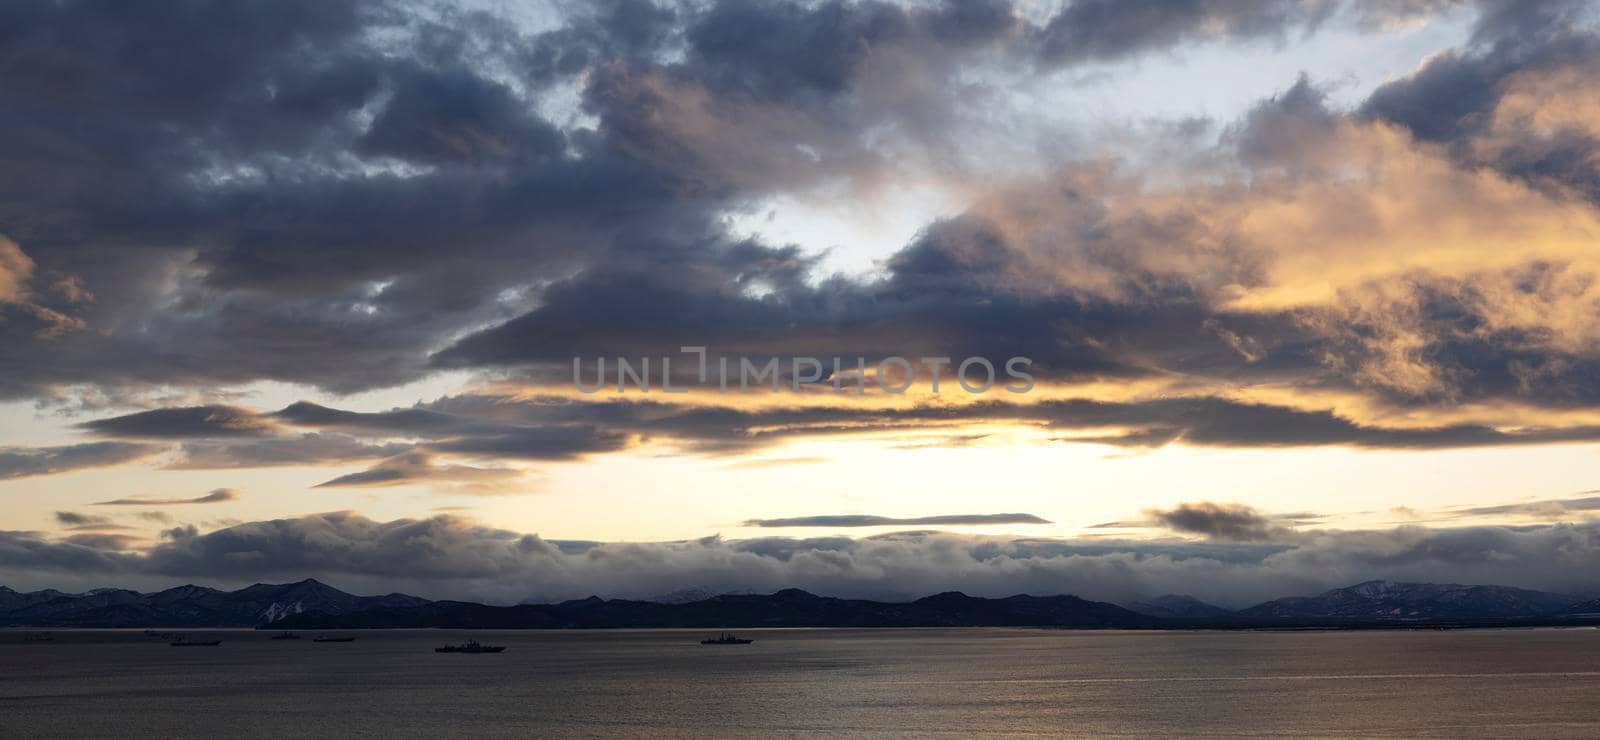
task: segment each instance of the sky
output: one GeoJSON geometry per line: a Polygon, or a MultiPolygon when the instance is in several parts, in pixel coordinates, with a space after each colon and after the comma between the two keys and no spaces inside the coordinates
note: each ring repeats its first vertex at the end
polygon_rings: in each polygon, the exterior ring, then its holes
{"type": "Polygon", "coordinates": [[[347,590],[510,602],[802,588],[830,595],[901,599],[954,589],[985,596],[1069,593],[1124,602],[1178,591],[1233,607],[1375,579],[1495,584],[1600,595],[1600,174],[1600,18],[1581,2],[1297,0],[835,2],[622,0],[534,3],[284,0],[211,4],[23,0],[0,7],[0,581],[15,589],[242,585],[317,577],[347,590]],[[980,394],[956,384],[963,358],[989,360],[997,382],[980,394]],[[738,367],[775,361],[778,384],[738,389],[738,367]],[[650,388],[616,382],[618,358],[649,369],[650,388]],[[720,359],[736,370],[727,391],[714,377],[720,359]],[[607,387],[585,393],[603,360],[607,387]]]}

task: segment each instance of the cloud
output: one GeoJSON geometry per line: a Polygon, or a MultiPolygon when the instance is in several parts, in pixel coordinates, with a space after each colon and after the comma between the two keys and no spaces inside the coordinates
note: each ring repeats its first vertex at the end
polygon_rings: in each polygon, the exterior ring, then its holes
{"type": "Polygon", "coordinates": [[[559,156],[566,143],[559,129],[532,114],[507,85],[486,80],[472,73],[423,69],[408,70],[396,83],[392,98],[355,144],[358,152],[434,165],[514,165],[522,159],[540,160],[559,156]]]}
{"type": "Polygon", "coordinates": [[[1171,510],[1150,510],[1145,513],[1157,524],[1185,534],[1199,534],[1211,539],[1238,542],[1266,542],[1280,540],[1292,534],[1292,530],[1282,526],[1250,507],[1239,504],[1226,504],[1210,502],[1182,503],[1171,510]]]}
{"type": "Polygon", "coordinates": [[[118,465],[146,458],[161,452],[166,448],[156,445],[125,442],[94,442],[52,447],[0,447],[0,480],[5,480],[44,475],[49,475],[118,465]]]}
{"type": "Polygon", "coordinates": [[[108,517],[88,515],[67,511],[56,511],[55,518],[58,523],[70,530],[108,530],[131,529],[127,526],[118,524],[108,517]]]}
{"type": "Polygon", "coordinates": [[[98,533],[75,534],[62,538],[62,542],[72,545],[107,551],[124,551],[131,550],[144,542],[143,538],[129,535],[98,533]]]}
{"type": "Polygon", "coordinates": [[[353,429],[400,434],[407,433],[434,433],[457,430],[464,425],[462,419],[421,408],[399,409],[382,412],[357,412],[335,409],[301,400],[273,414],[276,418],[292,425],[325,428],[353,429]]]}
{"type": "Polygon", "coordinates": [[[36,263],[16,243],[0,232],[0,322],[20,317],[33,328],[33,338],[51,340],[85,328],[87,323],[81,318],[68,313],[69,305],[92,301],[93,296],[82,289],[76,275],[69,275],[58,280],[52,288],[56,298],[60,298],[55,307],[48,305],[50,296],[41,296],[29,287],[36,269],[36,263]]]}
{"type": "Polygon", "coordinates": [[[165,439],[170,438],[197,438],[265,436],[275,431],[272,422],[249,410],[231,406],[212,405],[164,408],[85,422],[80,427],[104,436],[165,439]]]}
{"type": "MultiPolygon", "coordinates": [[[[62,385],[237,385],[273,379],[342,392],[403,384],[451,368],[515,367],[697,344],[753,355],[1027,354],[1050,380],[1177,379],[1199,385],[1264,382],[1385,394],[1402,403],[1508,399],[1557,406],[1581,399],[1594,359],[1585,293],[1571,294],[1593,270],[1571,250],[1587,222],[1549,182],[1588,183],[1581,163],[1560,177],[1527,174],[1585,160],[1583,114],[1562,102],[1587,83],[1554,53],[1593,45],[1569,14],[1545,7],[1520,13],[1487,7],[1475,41],[1456,55],[1489,89],[1438,131],[1474,130],[1484,110],[1499,115],[1472,143],[1400,130],[1406,112],[1441,109],[1401,94],[1420,72],[1352,115],[1333,109],[1308,79],[1251,112],[1215,150],[1191,151],[1201,171],[1159,177],[1044,146],[1083,134],[1008,103],[1065,64],[1118,60],[1192,44],[1285,39],[1338,22],[1378,27],[1452,10],[1451,2],[1073,2],[1045,23],[1005,0],[903,7],[886,3],[723,2],[689,6],[621,2],[558,8],[548,28],[530,32],[491,11],[447,8],[423,18],[404,3],[294,1],[285,6],[247,2],[203,12],[163,6],[138,25],[93,4],[45,4],[7,10],[0,23],[28,39],[4,83],[31,104],[0,124],[0,191],[16,194],[0,225],[30,246],[32,267],[53,297],[30,322],[0,323],[0,397],[28,397],[62,385]],[[725,217],[775,196],[859,202],[903,182],[956,184],[969,208],[928,225],[874,276],[820,276],[820,256],[731,232],[725,217]],[[1506,253],[1561,275],[1546,289],[1516,292],[1530,264],[1504,265],[1506,253]],[[58,131],[109,107],[126,113],[64,143],[58,131]],[[172,57],[122,57],[111,50],[159,47],[172,57]],[[167,28],[205,28],[171,47],[167,28]],[[1479,172],[1491,160],[1521,190],[1479,172]],[[1429,249],[1422,245],[1464,241],[1483,249],[1429,249]],[[1430,312],[1437,293],[1462,310],[1430,312]]],[[[333,420],[292,407],[270,421],[325,429],[429,423],[398,411],[333,420]]],[[[1157,146],[1207,147],[1168,131],[1157,146]]]]}
{"type": "Polygon", "coordinates": [[[822,515],[786,518],[746,520],[742,526],[768,528],[801,527],[858,527],[881,526],[955,526],[1007,524],[1049,524],[1053,522],[1030,514],[1010,513],[998,514],[941,515],[921,517],[901,518],[867,515],[822,515]]]}
{"type": "Polygon", "coordinates": [[[620,451],[629,446],[632,438],[627,433],[601,429],[591,426],[549,426],[520,428],[497,433],[461,437],[428,444],[427,449],[439,452],[498,458],[536,460],[570,460],[584,454],[620,451]]]}
{"type": "Polygon", "coordinates": [[[588,423],[638,435],[671,439],[712,451],[749,449],[800,437],[915,430],[952,425],[1007,422],[1043,426],[1052,431],[1083,433],[1058,438],[1062,441],[1141,447],[1181,440],[1184,444],[1212,447],[1270,447],[1347,446],[1380,449],[1440,449],[1600,440],[1600,429],[1584,426],[1504,430],[1472,424],[1424,427],[1388,427],[1359,423],[1328,410],[1311,410],[1203,396],[1113,402],[1084,399],[1041,400],[1032,402],[979,401],[944,405],[883,406],[861,405],[786,405],[752,408],[637,401],[548,403],[489,394],[456,396],[438,400],[434,407],[463,416],[487,412],[508,423],[588,423]]]}
{"type": "Polygon", "coordinates": [[[1042,57],[1055,63],[1078,63],[1092,61],[1110,61],[1144,52],[1171,48],[1183,41],[1267,38],[1283,40],[1291,30],[1313,30],[1337,9],[1340,3],[1327,0],[1303,0],[1296,2],[1259,3],[1224,0],[1184,0],[1176,3],[1153,0],[1072,0],[1043,28],[1042,57]]]}
{"type": "MultiPolygon", "coordinates": [[[[1560,409],[1595,400],[1587,380],[1600,366],[1595,323],[1600,267],[1594,258],[1600,215],[1565,189],[1542,187],[1508,171],[1487,170],[1381,120],[1334,111],[1317,85],[1303,78],[1229,128],[1219,155],[1238,167],[1178,186],[1156,185],[1107,163],[1073,163],[1045,176],[980,195],[964,213],[932,224],[886,262],[880,280],[808,279],[810,260],[791,249],[713,239],[691,252],[665,247],[593,268],[552,284],[532,311],[461,339],[433,357],[442,367],[560,367],[576,357],[676,355],[678,346],[703,345],[722,355],[755,357],[1028,356],[1040,376],[1055,382],[1181,377],[1190,384],[1223,387],[1259,382],[1364,395],[1381,404],[1426,407],[1488,400],[1560,409]]],[[[1558,95],[1546,95],[1526,104],[1539,111],[1560,107],[1558,95]]],[[[1558,78],[1551,89],[1570,91],[1578,82],[1558,78]]]]}
{"type": "Polygon", "coordinates": [[[96,587],[103,587],[107,579],[123,576],[143,562],[133,555],[109,552],[74,544],[47,541],[32,533],[0,531],[0,573],[4,573],[6,582],[28,588],[32,585],[47,587],[37,578],[86,578],[85,583],[94,583],[96,587]]]}
{"type": "Polygon", "coordinates": [[[137,497],[116,499],[94,503],[99,506],[150,506],[223,503],[239,500],[240,495],[235,489],[219,488],[199,497],[189,498],[137,497]]]}
{"type": "Polygon", "coordinates": [[[421,452],[412,452],[385,460],[366,470],[337,477],[319,484],[316,488],[359,487],[384,487],[432,482],[458,484],[457,489],[466,492],[489,493],[518,492],[512,484],[523,476],[522,470],[497,467],[491,468],[452,464],[437,464],[433,455],[421,452]]]}
{"type": "MultiPolygon", "coordinates": [[[[277,437],[273,423],[232,407],[175,407],[91,422],[85,426],[102,434],[156,438],[201,437],[184,443],[170,469],[226,469],[376,461],[368,470],[337,477],[323,486],[394,485],[422,480],[451,481],[486,488],[507,485],[521,474],[511,468],[435,463],[442,456],[488,461],[566,461],[626,450],[645,439],[704,454],[742,453],[808,437],[938,431],[939,439],[898,443],[899,449],[958,446],[984,440],[988,433],[953,434],[947,430],[995,422],[1045,429],[1061,444],[1094,444],[1139,449],[1175,444],[1204,447],[1265,448],[1343,446],[1372,449],[1446,449],[1598,441],[1600,428],[1578,425],[1502,429],[1483,424],[1459,423],[1437,426],[1386,426],[1359,422],[1329,410],[1313,410],[1200,395],[1111,402],[1080,398],[1016,402],[996,400],[890,406],[867,400],[842,405],[805,403],[748,407],[716,406],[703,397],[689,402],[563,399],[477,394],[445,397],[413,410],[364,414],[319,407],[314,416],[297,412],[295,425],[316,425],[338,430],[277,437]],[[413,439],[409,442],[392,441],[393,434],[413,439]]],[[[40,475],[112,464],[152,455],[165,448],[125,442],[105,442],[57,448],[0,448],[0,478],[40,475]]],[[[732,463],[751,468],[808,461],[801,458],[732,463]]]]}
{"type": "Polygon", "coordinates": [[[1472,517],[1523,516],[1548,521],[1563,521],[1575,516],[1582,517],[1592,516],[1591,512],[1600,512],[1600,495],[1586,495],[1561,499],[1547,499],[1498,505],[1461,508],[1446,512],[1447,517],[1472,517]]]}
{"type": "Polygon", "coordinates": [[[272,467],[296,465],[311,465],[371,460],[395,456],[412,448],[410,444],[395,442],[370,442],[348,435],[332,433],[308,433],[295,437],[261,438],[240,441],[218,442],[209,441],[186,442],[180,447],[179,456],[165,467],[171,469],[194,470],[272,467]]]}
{"type": "Polygon", "coordinates": [[[14,303],[21,302],[27,294],[27,286],[34,269],[34,263],[14,241],[0,234],[0,303],[14,303]]]}
{"type": "Polygon", "coordinates": [[[186,529],[142,551],[107,553],[20,533],[0,533],[0,579],[10,584],[149,583],[153,589],[188,580],[226,585],[315,577],[361,592],[406,591],[433,598],[474,598],[506,603],[597,595],[639,598],[675,588],[696,587],[721,592],[797,587],[827,595],[904,600],[952,589],[983,596],[1072,593],[1091,599],[1122,601],[1167,593],[1189,593],[1206,601],[1238,607],[1288,595],[1307,594],[1372,579],[1418,582],[1496,584],[1583,595],[1600,593],[1600,581],[1586,565],[1600,554],[1600,526],[1595,523],[1437,529],[1409,526],[1381,530],[1303,531],[1294,543],[1184,542],[1040,539],[923,532],[866,537],[719,539],[653,543],[556,542],[447,515],[383,522],[348,512],[244,523],[204,533],[186,529]]]}

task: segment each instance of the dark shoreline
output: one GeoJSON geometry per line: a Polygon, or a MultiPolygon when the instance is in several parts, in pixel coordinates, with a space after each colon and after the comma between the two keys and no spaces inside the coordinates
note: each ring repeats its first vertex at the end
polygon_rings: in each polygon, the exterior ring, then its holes
{"type": "Polygon", "coordinates": [[[257,584],[231,593],[192,585],[150,594],[108,588],[84,594],[10,592],[13,599],[28,602],[0,614],[0,626],[39,630],[72,628],[195,629],[231,628],[314,631],[411,628],[564,630],[579,629],[926,628],[1001,627],[1076,629],[1249,631],[1344,630],[1433,630],[1600,626],[1596,604],[1551,594],[1501,587],[1368,583],[1315,596],[1282,599],[1232,612],[1184,597],[1177,600],[1210,613],[1154,613],[1068,595],[987,598],[950,591],[900,603],[821,596],[793,588],[766,594],[729,594],[676,603],[592,597],[555,603],[498,606],[462,601],[433,601],[408,595],[354,596],[310,579],[292,584],[257,584]]]}

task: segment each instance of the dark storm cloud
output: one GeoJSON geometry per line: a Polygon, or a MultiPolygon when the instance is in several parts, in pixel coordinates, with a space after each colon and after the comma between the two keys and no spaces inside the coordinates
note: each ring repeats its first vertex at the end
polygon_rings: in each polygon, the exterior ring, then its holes
{"type": "Polygon", "coordinates": [[[565,143],[562,134],[547,122],[530,115],[523,104],[507,86],[486,80],[467,70],[452,74],[435,70],[418,69],[398,82],[392,98],[357,143],[357,149],[364,153],[435,165],[478,165],[515,166],[524,160],[540,160],[560,155],[565,143]]]}
{"type": "Polygon", "coordinates": [[[8,60],[0,77],[16,101],[0,120],[0,230],[24,246],[42,274],[65,274],[100,298],[81,318],[97,332],[78,332],[49,344],[36,344],[27,321],[0,326],[0,395],[26,395],[39,382],[239,383],[272,377],[346,389],[394,384],[425,373],[423,346],[496,315],[498,293],[537,281],[539,267],[603,248],[618,229],[654,229],[703,218],[691,200],[668,202],[661,178],[594,141],[574,143],[578,158],[565,157],[564,137],[504,82],[486,76],[481,40],[496,35],[480,15],[446,11],[437,23],[408,15],[407,8],[376,2],[241,3],[202,9],[180,4],[23,3],[1,10],[0,55],[8,60]]]}
{"type": "MultiPolygon", "coordinates": [[[[917,246],[883,285],[839,279],[808,288],[811,264],[790,249],[731,240],[720,216],[768,195],[844,178],[879,179],[910,152],[955,170],[974,115],[962,64],[1031,57],[1040,34],[1005,0],[902,6],[879,2],[654,4],[631,0],[563,7],[554,29],[528,34],[493,13],[441,6],[425,14],[402,2],[244,2],[201,8],[181,4],[21,3],[0,10],[0,81],[16,101],[0,115],[0,230],[22,246],[38,275],[59,276],[99,299],[71,307],[67,294],[30,305],[61,320],[0,322],[0,397],[28,396],[51,384],[240,384],[268,378],[344,392],[399,384],[435,372],[427,354],[473,328],[503,324],[498,337],[547,336],[565,348],[580,342],[572,318],[592,307],[573,296],[584,289],[626,297],[630,288],[720,336],[760,338],[774,327],[845,328],[851,345],[909,336],[915,345],[1026,347],[1059,373],[1124,376],[1151,371],[1149,360],[1116,346],[1192,337],[1193,287],[1132,277],[1150,293],[1133,307],[1071,294],[1023,299],[991,285],[953,284],[919,298],[939,281],[921,271],[922,260],[981,245],[985,235],[939,226],[934,240],[973,239],[958,247],[917,246]],[[570,84],[592,126],[560,128],[542,115],[555,84],[570,84]],[[891,157],[863,142],[865,131],[899,131],[891,157]],[[847,318],[877,307],[885,313],[871,323],[847,318]],[[40,329],[80,326],[46,342],[40,329]]],[[[1118,56],[1208,37],[1244,38],[1315,26],[1324,5],[1203,2],[1144,7],[1075,2],[1050,24],[1056,60],[1118,56]],[[1109,41],[1083,49],[1072,34],[1109,41]]],[[[527,358],[481,334],[438,356],[451,364],[504,363],[527,358]]],[[[1174,351],[1203,363],[1232,355],[1213,343],[1174,351]]]]}
{"type": "Polygon", "coordinates": [[[1214,333],[1200,331],[1202,298],[1184,286],[1136,287],[1137,274],[1128,279],[1139,300],[1122,302],[1064,291],[1041,291],[1013,283],[1013,272],[1024,267],[1024,256],[981,216],[971,216],[934,224],[918,240],[890,258],[888,277],[868,284],[839,278],[812,285],[804,280],[809,263],[791,248],[773,249],[746,243],[728,245],[721,250],[590,272],[551,287],[539,309],[464,339],[435,357],[444,366],[543,362],[565,364],[569,379],[571,358],[673,356],[681,369],[694,359],[677,354],[680,346],[706,346],[712,352],[758,357],[866,358],[870,363],[887,356],[985,356],[1000,364],[1013,355],[1030,357],[1040,375],[1060,378],[1129,377],[1154,372],[1133,347],[1164,346],[1200,361],[1240,367],[1237,353],[1214,333]],[[1125,338],[1113,346],[1097,338],[1114,333],[1125,338]]]}
{"type": "Polygon", "coordinates": [[[149,457],[166,449],[162,446],[127,442],[94,442],[62,446],[33,448],[17,447],[0,447],[0,481],[42,475],[49,475],[117,465],[149,457]]]}
{"type": "Polygon", "coordinates": [[[852,85],[858,68],[877,46],[897,41],[912,32],[905,11],[897,6],[877,2],[849,3],[834,1],[811,6],[785,0],[764,0],[756,2],[718,2],[688,30],[688,40],[702,75],[718,88],[735,90],[765,98],[785,98],[816,93],[838,94],[852,85]]]}
{"type": "Polygon", "coordinates": [[[824,515],[771,519],[746,520],[743,526],[768,528],[803,527],[859,527],[882,526],[954,526],[1004,524],[1048,524],[1053,523],[1029,513],[1000,514],[944,515],[921,517],[901,518],[867,515],[824,515]]]}
{"type": "Polygon", "coordinates": [[[143,438],[198,438],[267,436],[276,430],[270,421],[249,410],[231,406],[191,406],[159,409],[86,422],[81,427],[97,434],[108,436],[143,438]]]}
{"type": "Polygon", "coordinates": [[[674,43],[682,33],[680,9],[670,4],[659,4],[646,0],[605,0],[574,7],[566,26],[536,35],[512,55],[533,84],[542,86],[568,79],[605,60],[623,60],[631,62],[647,62],[664,48],[674,43]]]}
{"type": "Polygon", "coordinates": [[[142,497],[124,498],[99,502],[93,504],[100,506],[153,506],[223,503],[239,500],[240,495],[236,490],[224,488],[218,488],[205,495],[193,498],[149,497],[142,497]]]}
{"type": "MultiPolygon", "coordinates": [[[[273,378],[348,392],[416,380],[440,369],[563,365],[573,356],[661,355],[687,343],[755,356],[1028,355],[1042,379],[1171,378],[1392,391],[1350,375],[1371,361],[1366,317],[1224,310],[1227,299],[1269,281],[1271,257],[1234,238],[1222,214],[1248,209],[1247,195],[1314,201],[1267,178],[1197,195],[1190,209],[1115,209],[1138,198],[1120,173],[1089,163],[991,200],[1024,205],[996,215],[992,203],[929,225],[873,279],[819,276],[817,256],[731,236],[721,217],[770,195],[847,181],[878,185],[906,172],[960,178],[964,143],[993,124],[968,75],[1043,53],[1054,64],[1112,60],[1195,42],[1289,38],[1338,17],[1383,24],[1449,9],[1450,3],[1072,2],[1040,29],[1004,0],[931,4],[739,2],[684,6],[622,1],[563,9],[554,29],[528,34],[493,13],[376,2],[119,6],[80,2],[24,4],[0,10],[0,82],[20,101],[0,114],[0,231],[18,243],[32,284],[57,277],[79,286],[37,304],[85,327],[42,341],[38,321],[0,323],[0,397],[83,383],[232,385],[273,378]],[[867,132],[894,132],[893,145],[870,146],[867,132]]],[[[1318,175],[1305,153],[1336,150],[1339,126],[1378,119],[1399,121],[1433,141],[1476,131],[1516,70],[1578,68],[1593,41],[1555,4],[1516,14],[1497,4],[1482,15],[1476,42],[1381,90],[1356,118],[1335,112],[1308,79],[1249,113],[1219,154],[1253,171],[1318,175]],[[1481,90],[1447,106],[1458,80],[1481,90]]],[[[347,436],[186,445],[179,467],[377,460],[401,450],[354,437],[414,437],[438,452],[553,459],[622,448],[638,429],[573,419],[569,428],[487,428],[406,410],[352,415],[303,404],[258,421],[348,432],[347,436]]],[[[1416,297],[1434,309],[1423,353],[1449,388],[1396,399],[1426,402],[1511,398],[1558,406],[1593,402],[1594,358],[1541,345],[1538,331],[1474,333],[1493,307],[1450,285],[1416,297]]],[[[1562,438],[1553,430],[1506,434],[1470,426],[1389,433],[1293,411],[1286,444],[1445,446],[1562,438]]],[[[133,437],[241,436],[247,432],[167,410],[89,423],[92,432],[133,437]]],[[[1246,429],[1186,418],[1156,420],[1105,438],[1118,444],[1245,443],[1246,429]]],[[[1494,161],[1529,173],[1556,162],[1583,169],[1581,130],[1546,141],[1495,148],[1494,161]]],[[[707,445],[749,443],[757,434],[684,433],[707,445]]],[[[714,426],[713,413],[679,422],[714,426]]],[[[1559,182],[1594,182],[1573,170],[1559,182]]]]}

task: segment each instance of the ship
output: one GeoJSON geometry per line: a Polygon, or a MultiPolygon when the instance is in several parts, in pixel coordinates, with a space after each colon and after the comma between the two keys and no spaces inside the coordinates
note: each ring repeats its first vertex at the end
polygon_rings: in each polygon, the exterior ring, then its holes
{"type": "Polygon", "coordinates": [[[313,638],[313,642],[320,643],[346,643],[355,641],[356,637],[334,637],[323,635],[313,638]]]}
{"type": "Polygon", "coordinates": [[[275,635],[270,638],[272,640],[297,640],[303,638],[299,635],[291,632],[285,632],[275,635]]]}
{"type": "Polygon", "coordinates": [[[33,634],[28,635],[24,638],[24,642],[53,642],[55,638],[51,633],[45,632],[33,634]]]}
{"type": "Polygon", "coordinates": [[[221,644],[222,640],[212,640],[208,641],[200,640],[192,640],[185,638],[168,643],[174,647],[205,646],[216,646],[221,644]]]}
{"type": "Polygon", "coordinates": [[[507,649],[505,646],[494,646],[481,644],[475,640],[470,640],[459,645],[446,645],[441,647],[435,648],[435,653],[500,653],[507,649]]]}
{"type": "Polygon", "coordinates": [[[748,644],[753,643],[753,639],[745,638],[739,638],[730,633],[722,633],[718,637],[701,640],[701,644],[706,645],[725,645],[748,644]]]}

